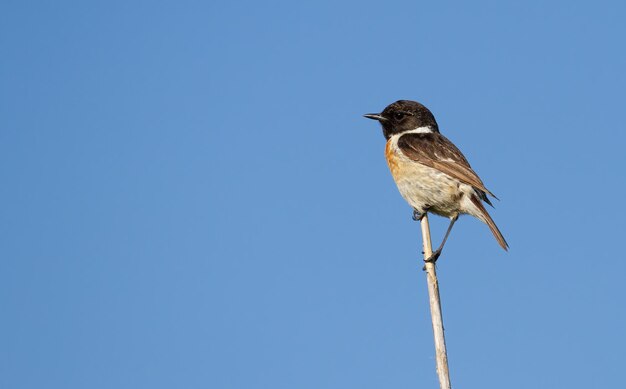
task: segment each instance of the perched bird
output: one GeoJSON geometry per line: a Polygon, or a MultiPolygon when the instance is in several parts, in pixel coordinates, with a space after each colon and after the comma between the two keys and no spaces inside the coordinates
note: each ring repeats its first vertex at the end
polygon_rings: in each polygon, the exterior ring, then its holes
{"type": "Polygon", "coordinates": [[[439,256],[456,220],[460,214],[469,214],[486,223],[501,247],[507,251],[508,244],[485,208],[482,201],[492,205],[486,194],[498,199],[485,186],[459,149],[449,140],[441,134],[433,114],[423,105],[415,101],[399,100],[386,107],[381,113],[363,115],[367,118],[379,121],[382,126],[383,134],[387,140],[385,152],[387,162],[400,193],[413,209],[413,219],[419,221],[428,212],[450,218],[450,224],[441,244],[426,261],[435,262],[439,256]]]}

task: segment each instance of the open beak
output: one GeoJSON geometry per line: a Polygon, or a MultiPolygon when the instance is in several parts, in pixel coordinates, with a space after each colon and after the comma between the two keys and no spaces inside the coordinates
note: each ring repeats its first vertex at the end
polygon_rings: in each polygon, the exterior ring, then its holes
{"type": "Polygon", "coordinates": [[[382,122],[389,120],[379,114],[365,114],[364,117],[382,122]]]}

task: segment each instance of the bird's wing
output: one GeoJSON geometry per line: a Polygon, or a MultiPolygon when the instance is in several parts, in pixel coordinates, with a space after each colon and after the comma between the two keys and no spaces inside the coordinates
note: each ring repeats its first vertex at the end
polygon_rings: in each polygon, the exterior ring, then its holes
{"type": "Polygon", "coordinates": [[[450,141],[442,135],[438,133],[411,133],[400,136],[397,145],[404,155],[415,161],[440,171],[469,185],[482,192],[482,199],[491,204],[484,193],[488,193],[495,198],[498,198],[487,189],[479,177],[472,169],[467,160],[458,148],[450,141]]]}

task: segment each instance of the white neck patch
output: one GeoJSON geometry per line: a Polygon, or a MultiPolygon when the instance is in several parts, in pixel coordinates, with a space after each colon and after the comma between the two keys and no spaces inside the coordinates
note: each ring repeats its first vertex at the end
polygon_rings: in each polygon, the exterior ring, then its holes
{"type": "Polygon", "coordinates": [[[424,126],[422,127],[418,127],[412,130],[407,131],[402,133],[402,134],[415,133],[432,133],[433,131],[432,127],[424,126]]]}
{"type": "Polygon", "coordinates": [[[406,134],[420,134],[432,133],[434,132],[432,128],[427,126],[421,126],[423,127],[418,127],[414,129],[400,133],[395,133],[397,134],[392,135],[389,141],[394,145],[397,145],[397,142],[400,137],[406,134]]]}

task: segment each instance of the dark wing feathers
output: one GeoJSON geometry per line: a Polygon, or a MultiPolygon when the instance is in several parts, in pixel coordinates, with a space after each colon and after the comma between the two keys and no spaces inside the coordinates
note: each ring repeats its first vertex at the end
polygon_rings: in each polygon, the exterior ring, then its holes
{"type": "Polygon", "coordinates": [[[442,135],[438,133],[410,133],[401,136],[398,141],[398,146],[404,155],[415,161],[440,171],[454,178],[475,188],[478,193],[479,197],[490,205],[492,205],[485,193],[487,193],[497,199],[497,197],[486,188],[481,180],[471,167],[467,160],[461,152],[455,145],[442,135]]]}

